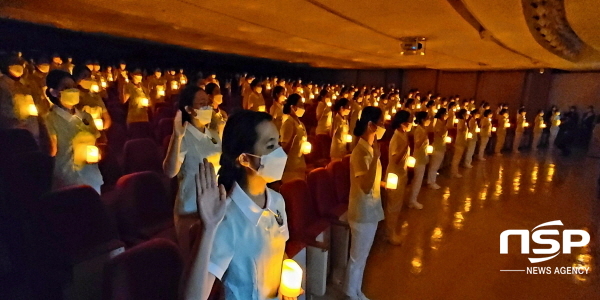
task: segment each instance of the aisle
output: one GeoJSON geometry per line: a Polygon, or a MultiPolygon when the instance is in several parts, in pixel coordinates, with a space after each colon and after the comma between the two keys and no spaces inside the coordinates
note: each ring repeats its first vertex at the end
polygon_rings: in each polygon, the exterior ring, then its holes
{"type": "MultiPolygon", "coordinates": [[[[462,169],[464,178],[450,180],[445,170],[440,177],[441,190],[423,189],[418,201],[426,206],[422,211],[404,210],[400,222],[406,239],[401,247],[390,246],[378,237],[371,252],[365,274],[364,293],[373,300],[404,299],[600,299],[600,289],[597,254],[599,209],[596,197],[596,184],[600,168],[600,160],[584,157],[583,153],[575,153],[569,158],[547,155],[543,152],[535,154],[525,152],[520,154],[506,154],[502,157],[490,157],[486,162],[476,162],[471,170],[462,169]],[[509,254],[499,254],[500,232],[509,229],[532,229],[539,224],[560,219],[566,229],[587,229],[591,234],[590,249],[596,249],[591,264],[594,269],[589,276],[527,274],[523,272],[500,272],[500,270],[523,270],[529,267],[571,267],[577,259],[591,256],[581,256],[581,248],[575,248],[572,254],[561,254],[549,261],[533,264],[528,261],[528,255],[519,254],[519,242],[517,237],[511,237],[509,245],[509,254]]],[[[333,286],[326,299],[340,299],[333,286]]],[[[548,248],[547,244],[538,246],[532,242],[531,248],[548,248]]]]}

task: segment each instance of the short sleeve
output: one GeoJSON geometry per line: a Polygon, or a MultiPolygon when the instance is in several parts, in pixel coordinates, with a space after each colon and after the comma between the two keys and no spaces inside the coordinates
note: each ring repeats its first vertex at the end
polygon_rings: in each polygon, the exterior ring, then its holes
{"type": "Polygon", "coordinates": [[[364,153],[357,147],[358,148],[354,148],[359,151],[355,153],[352,153],[355,155],[351,155],[351,164],[353,168],[354,172],[354,176],[357,177],[361,176],[365,174],[369,171],[369,165],[368,161],[369,157],[368,158],[368,153],[364,153]]]}
{"type": "Polygon", "coordinates": [[[215,238],[212,247],[208,269],[208,272],[212,274],[217,278],[221,280],[232,261],[235,249],[235,240],[234,236],[232,218],[226,216],[224,220],[219,225],[215,234],[215,238]]]}
{"type": "Polygon", "coordinates": [[[289,119],[283,123],[283,124],[281,128],[280,137],[281,142],[283,143],[287,143],[292,141],[293,136],[294,128],[293,129],[294,124],[293,120],[289,119]]]}
{"type": "Polygon", "coordinates": [[[55,136],[57,135],[57,131],[55,125],[55,121],[51,114],[46,117],[45,123],[48,131],[49,136],[55,136]]]}

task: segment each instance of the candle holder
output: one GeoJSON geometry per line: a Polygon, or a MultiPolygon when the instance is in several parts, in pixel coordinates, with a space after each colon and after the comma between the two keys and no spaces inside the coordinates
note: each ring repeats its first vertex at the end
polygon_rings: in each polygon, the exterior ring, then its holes
{"type": "Polygon", "coordinates": [[[301,287],[303,272],[302,268],[293,260],[289,259],[285,259],[282,264],[281,279],[280,284],[279,291],[283,296],[288,297],[298,297],[301,293],[302,289],[301,287]]]}

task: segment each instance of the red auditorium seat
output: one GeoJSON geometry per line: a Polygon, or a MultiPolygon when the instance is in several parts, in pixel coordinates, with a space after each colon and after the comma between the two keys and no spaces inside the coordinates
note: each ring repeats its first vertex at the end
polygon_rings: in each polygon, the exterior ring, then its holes
{"type": "Polygon", "coordinates": [[[388,140],[380,140],[382,141],[378,141],[380,148],[380,152],[381,154],[380,159],[382,167],[382,177],[383,177],[387,168],[389,159],[389,147],[390,141],[388,140]]]}
{"type": "Polygon", "coordinates": [[[333,180],[333,186],[335,190],[336,202],[339,204],[344,204],[347,206],[349,202],[350,180],[350,171],[349,164],[344,163],[344,161],[335,161],[330,163],[327,167],[328,172],[333,180]]]}
{"type": "Polygon", "coordinates": [[[151,139],[146,138],[144,139],[136,139],[127,141],[124,146],[123,167],[124,174],[128,174],[136,172],[147,171],[154,171],[162,173],[162,161],[157,144],[151,139]]]}
{"type": "Polygon", "coordinates": [[[10,158],[12,154],[39,150],[38,146],[34,138],[31,133],[27,130],[23,129],[10,129],[6,130],[0,130],[0,163],[10,158]]]}
{"type": "Polygon", "coordinates": [[[128,124],[128,129],[127,131],[129,140],[130,139],[149,138],[153,137],[150,124],[149,122],[134,122],[128,124]]]}
{"type": "Polygon", "coordinates": [[[154,117],[152,121],[155,126],[158,126],[161,120],[167,118],[174,118],[176,113],[176,110],[167,103],[164,103],[165,106],[160,106],[156,108],[156,112],[154,117]]]}
{"type": "Polygon", "coordinates": [[[347,204],[338,202],[336,196],[336,189],[333,188],[336,184],[331,175],[326,168],[317,168],[308,174],[307,182],[314,205],[318,210],[320,217],[335,221],[336,221],[349,209],[347,204]]]}
{"type": "Polygon", "coordinates": [[[329,222],[319,216],[318,208],[313,205],[314,201],[311,200],[311,196],[306,182],[302,180],[295,180],[290,182],[284,183],[281,187],[280,191],[285,200],[290,236],[290,240],[295,240],[311,246],[324,247],[315,241],[316,237],[329,227],[329,222]]]}
{"type": "Polygon", "coordinates": [[[8,195],[10,199],[14,199],[19,201],[27,207],[32,208],[36,206],[41,196],[51,190],[54,163],[54,159],[47,154],[36,151],[31,152],[26,152],[13,154],[11,158],[4,169],[8,176],[4,176],[8,195]]]}
{"type": "Polygon", "coordinates": [[[108,206],[112,209],[115,214],[119,231],[122,239],[129,247],[151,239],[157,237],[165,238],[175,240],[175,234],[173,222],[173,208],[172,201],[169,200],[167,189],[165,188],[164,177],[157,173],[148,171],[126,175],[120,178],[111,196],[107,201],[108,206]]]}
{"type": "Polygon", "coordinates": [[[116,123],[113,123],[110,128],[106,132],[107,140],[108,140],[107,144],[109,148],[109,151],[118,154],[122,153],[124,145],[127,141],[127,131],[125,125],[120,124],[116,123]]]}
{"type": "Polygon", "coordinates": [[[332,139],[329,135],[321,134],[317,135],[316,136],[316,141],[318,145],[319,157],[319,159],[325,159],[328,161],[330,158],[330,151],[331,147],[332,139]]]}
{"type": "Polygon", "coordinates": [[[110,260],[104,268],[104,277],[102,299],[107,300],[162,300],[179,298],[178,291],[184,265],[177,246],[173,242],[163,239],[153,239],[130,249],[110,260]]]}
{"type": "Polygon", "coordinates": [[[165,137],[171,135],[173,131],[173,118],[164,118],[159,121],[157,126],[155,130],[156,138],[157,143],[162,143],[165,137]]]}

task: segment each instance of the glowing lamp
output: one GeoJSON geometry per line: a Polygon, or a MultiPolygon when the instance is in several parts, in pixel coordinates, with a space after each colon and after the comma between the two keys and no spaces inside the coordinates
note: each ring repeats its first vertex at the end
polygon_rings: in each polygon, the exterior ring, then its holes
{"type": "Polygon", "coordinates": [[[416,107],[416,109],[421,109],[421,104],[417,104],[416,107]]]}
{"type": "Polygon", "coordinates": [[[467,139],[472,139],[473,137],[473,135],[470,131],[467,135],[467,139]]]}
{"type": "Polygon", "coordinates": [[[334,94],[332,97],[333,100],[336,100],[337,98],[336,94],[335,96],[334,94]]]}
{"type": "Polygon", "coordinates": [[[434,109],[433,112],[435,114],[437,114],[438,110],[439,109],[434,109]]]}
{"type": "Polygon", "coordinates": [[[379,104],[376,100],[374,103],[374,106],[379,106],[379,104]]]}
{"type": "Polygon", "coordinates": [[[449,136],[447,136],[444,138],[444,142],[448,144],[452,142],[452,138],[449,136]]]}
{"type": "Polygon", "coordinates": [[[86,161],[89,163],[98,163],[100,158],[99,150],[96,146],[90,145],[87,146],[87,150],[86,161]]]}
{"type": "Polygon", "coordinates": [[[352,142],[353,138],[352,135],[348,134],[346,134],[345,137],[345,142],[348,143],[352,142]]]}
{"type": "Polygon", "coordinates": [[[148,107],[149,105],[149,100],[146,98],[141,98],[140,101],[140,106],[144,107],[148,107]]]}
{"type": "Polygon", "coordinates": [[[397,111],[396,108],[393,108],[392,110],[392,114],[393,112],[394,114],[398,112],[397,111]]]}
{"type": "Polygon", "coordinates": [[[387,115],[386,113],[385,120],[391,120],[391,115],[387,115]]]}
{"type": "Polygon", "coordinates": [[[529,127],[529,123],[527,122],[525,122],[524,125],[524,127],[529,127]]]}
{"type": "MultiPolygon", "coordinates": [[[[332,106],[332,103],[331,102],[327,102],[327,106],[330,107],[332,106]]],[[[335,99],[335,98],[334,97],[334,99],[335,99]]]]}
{"type": "Polygon", "coordinates": [[[496,127],[492,127],[492,130],[490,131],[495,132],[497,131],[497,128],[496,127]]]}
{"type": "Polygon", "coordinates": [[[562,121],[559,120],[555,121],[556,125],[554,126],[560,126],[561,122],[562,121]]]}
{"type": "Polygon", "coordinates": [[[305,103],[305,97],[302,97],[302,102],[305,103]]]}
{"type": "Polygon", "coordinates": [[[546,124],[543,123],[539,126],[542,128],[546,128],[547,127],[546,124]]]}
{"type": "Polygon", "coordinates": [[[268,90],[272,89],[271,88],[271,85],[270,84],[266,84],[265,88],[268,90]]]}
{"type": "Polygon", "coordinates": [[[95,93],[98,93],[99,92],[99,88],[98,84],[93,83],[90,89],[90,91],[91,91],[95,93]]]}
{"type": "Polygon", "coordinates": [[[102,130],[104,129],[103,120],[101,119],[94,119],[94,123],[96,127],[98,130],[102,130]]]}
{"type": "Polygon", "coordinates": [[[507,128],[508,128],[512,125],[510,123],[506,123],[504,127],[507,128]]]}
{"type": "Polygon", "coordinates": [[[261,112],[266,112],[266,107],[265,105],[261,105],[258,107],[258,111],[261,112]]]}
{"type": "Polygon", "coordinates": [[[409,156],[406,161],[407,167],[412,168],[414,168],[416,163],[416,159],[414,158],[415,157],[409,156]]]}
{"type": "Polygon", "coordinates": [[[310,94],[309,99],[314,99],[314,94],[310,94]]]}
{"type": "Polygon", "coordinates": [[[281,279],[279,291],[283,296],[288,297],[298,297],[301,292],[301,284],[303,275],[303,271],[299,265],[293,260],[289,259],[285,259],[283,262],[282,267],[281,279]]]}
{"type": "Polygon", "coordinates": [[[402,106],[401,102],[400,104],[399,102],[396,107],[399,108],[403,107],[402,106]]]}
{"type": "Polygon", "coordinates": [[[172,81],[171,84],[171,89],[173,90],[177,90],[179,87],[179,85],[177,81],[172,81]]]}
{"type": "Polygon", "coordinates": [[[304,141],[301,146],[301,149],[303,154],[307,154],[311,153],[312,150],[312,146],[310,142],[306,141],[304,141]]]}
{"type": "Polygon", "coordinates": [[[389,173],[387,177],[386,188],[392,190],[393,190],[397,189],[398,181],[398,177],[397,175],[393,173],[389,173]]]}
{"type": "Polygon", "coordinates": [[[481,129],[479,128],[480,127],[476,128],[475,132],[478,133],[480,133],[481,129]]]}
{"type": "Polygon", "coordinates": [[[101,86],[102,88],[106,88],[107,86],[107,85],[106,81],[102,80],[101,82],[101,86]]]}
{"type": "Polygon", "coordinates": [[[180,81],[181,85],[185,85],[187,82],[188,81],[184,78],[180,78],[182,79],[180,81]]]}
{"type": "Polygon", "coordinates": [[[34,105],[36,104],[29,104],[27,108],[29,116],[38,116],[38,111],[36,106],[34,105]]]}
{"type": "Polygon", "coordinates": [[[453,122],[454,124],[458,124],[458,119],[454,119],[453,122]]]}
{"type": "Polygon", "coordinates": [[[433,154],[434,149],[432,145],[428,145],[426,149],[426,153],[429,154],[433,154]]]}

